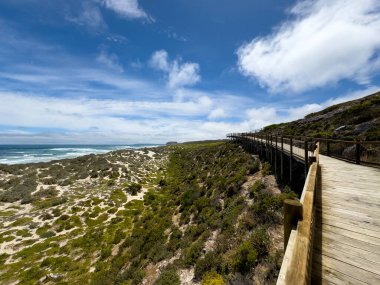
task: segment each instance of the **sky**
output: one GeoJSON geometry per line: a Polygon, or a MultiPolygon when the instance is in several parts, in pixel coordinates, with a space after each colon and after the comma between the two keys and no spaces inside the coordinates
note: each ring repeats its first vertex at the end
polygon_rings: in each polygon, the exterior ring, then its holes
{"type": "Polygon", "coordinates": [[[270,124],[295,120],[334,104],[362,97],[380,90],[380,0],[302,0],[298,1],[282,0],[156,0],[1,0],[0,5],[0,144],[40,144],[45,143],[80,144],[107,144],[160,143],[225,138],[226,133],[256,130],[270,124]]]}

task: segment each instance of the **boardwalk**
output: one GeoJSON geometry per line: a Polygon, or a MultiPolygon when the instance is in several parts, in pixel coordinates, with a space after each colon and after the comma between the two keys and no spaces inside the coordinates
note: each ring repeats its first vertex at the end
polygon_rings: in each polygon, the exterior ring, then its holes
{"type": "Polygon", "coordinates": [[[312,284],[380,284],[380,170],[375,168],[352,164],[324,156],[320,156],[321,178],[321,190],[317,193],[316,234],[314,242],[312,284]]]}
{"type": "MultiPolygon", "coordinates": [[[[354,164],[319,154],[320,177],[317,181],[315,198],[314,239],[312,245],[311,284],[380,284],[380,169],[354,164]]],[[[288,248],[283,262],[287,264],[281,268],[278,284],[286,284],[286,268],[290,261],[292,253],[288,248]]],[[[293,147],[293,157],[302,160],[305,155],[304,149],[293,147]]],[[[283,152],[289,156],[291,146],[287,144],[283,144],[283,152]]],[[[292,232],[289,243],[291,249],[294,245],[295,239],[292,232]]],[[[255,142],[263,144],[269,142],[256,137],[255,142]]],[[[273,147],[280,150],[281,145],[272,143],[273,147]]],[[[304,197],[300,197],[302,203],[304,197]]]]}

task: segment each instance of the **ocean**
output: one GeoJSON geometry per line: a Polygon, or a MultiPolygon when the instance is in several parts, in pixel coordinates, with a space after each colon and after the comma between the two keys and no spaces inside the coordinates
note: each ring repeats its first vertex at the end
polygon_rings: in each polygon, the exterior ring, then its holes
{"type": "Polygon", "coordinates": [[[136,149],[146,147],[152,147],[158,145],[142,144],[134,144],[130,145],[0,145],[0,164],[15,164],[39,162],[47,162],[53,160],[73,158],[89,154],[100,154],[109,152],[114,150],[127,149],[136,149]]]}

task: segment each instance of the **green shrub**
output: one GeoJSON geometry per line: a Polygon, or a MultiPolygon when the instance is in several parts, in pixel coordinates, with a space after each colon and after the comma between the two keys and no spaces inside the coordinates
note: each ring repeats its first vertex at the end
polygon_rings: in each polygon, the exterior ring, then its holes
{"type": "Polygon", "coordinates": [[[265,162],[262,167],[262,175],[265,176],[269,175],[271,172],[271,166],[269,162],[265,162]]]}
{"type": "Polygon", "coordinates": [[[171,269],[172,270],[166,270],[161,273],[159,277],[155,282],[154,285],[180,285],[180,279],[178,275],[175,270],[171,269]]]}
{"type": "Polygon", "coordinates": [[[265,189],[265,185],[261,180],[257,180],[257,182],[256,180],[252,186],[250,193],[251,198],[252,197],[256,197],[257,195],[261,190],[265,189]]]}
{"type": "Polygon", "coordinates": [[[106,248],[102,248],[101,252],[100,259],[103,260],[109,257],[110,255],[111,257],[112,252],[111,248],[107,247],[106,248]]]}
{"type": "Polygon", "coordinates": [[[204,257],[197,260],[194,273],[195,279],[199,280],[200,279],[206,275],[204,274],[211,271],[215,271],[218,272],[222,271],[221,264],[222,266],[222,259],[220,255],[213,251],[206,253],[204,257]]]}
{"type": "Polygon", "coordinates": [[[6,253],[2,253],[1,255],[0,253],[0,265],[3,265],[10,255],[6,253]]]}
{"type": "Polygon", "coordinates": [[[46,231],[46,232],[41,234],[40,237],[43,238],[48,238],[52,237],[56,235],[54,231],[46,231]]]}
{"type": "Polygon", "coordinates": [[[191,265],[195,264],[198,259],[201,255],[203,247],[203,243],[199,241],[194,243],[186,250],[184,258],[184,263],[187,265],[191,265]]]}
{"type": "Polygon", "coordinates": [[[234,257],[233,262],[233,266],[235,270],[235,271],[239,272],[243,274],[250,272],[250,271],[256,262],[257,258],[257,252],[255,248],[253,246],[251,242],[247,241],[246,241],[238,248],[237,252],[234,257]]]}
{"type": "Polygon", "coordinates": [[[24,217],[20,218],[15,221],[11,224],[10,223],[10,227],[15,227],[19,226],[24,225],[32,221],[33,219],[29,217],[24,217]]]}
{"type": "Polygon", "coordinates": [[[259,257],[263,257],[267,255],[269,250],[270,242],[270,238],[265,228],[259,228],[255,229],[249,240],[251,240],[250,241],[257,252],[257,256],[259,257]]]}
{"type": "Polygon", "coordinates": [[[37,266],[35,266],[20,272],[19,277],[22,284],[37,284],[37,281],[45,275],[45,270],[41,269],[37,266]]]}
{"type": "Polygon", "coordinates": [[[128,186],[128,187],[124,190],[128,193],[132,195],[136,195],[140,192],[142,188],[141,184],[136,183],[132,183],[132,184],[128,186]]]}
{"type": "Polygon", "coordinates": [[[113,240],[113,244],[117,244],[121,242],[121,240],[123,240],[126,236],[126,234],[120,229],[118,229],[115,233],[114,239],[113,240]]]}
{"type": "Polygon", "coordinates": [[[59,191],[54,187],[50,187],[46,189],[42,189],[37,192],[33,194],[33,199],[50,198],[56,197],[59,193],[59,191]]]}
{"type": "Polygon", "coordinates": [[[221,275],[220,275],[215,272],[211,272],[206,274],[202,281],[202,285],[224,285],[226,284],[223,279],[221,275]]]}

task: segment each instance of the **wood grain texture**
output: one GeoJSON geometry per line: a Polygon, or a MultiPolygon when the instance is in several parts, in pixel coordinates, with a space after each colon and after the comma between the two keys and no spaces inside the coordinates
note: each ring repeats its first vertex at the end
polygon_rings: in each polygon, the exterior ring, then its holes
{"type": "Polygon", "coordinates": [[[316,199],[317,206],[316,219],[316,232],[313,250],[312,284],[380,284],[380,170],[364,166],[352,164],[332,158],[320,155],[320,162],[322,177],[322,188],[316,199]]]}

